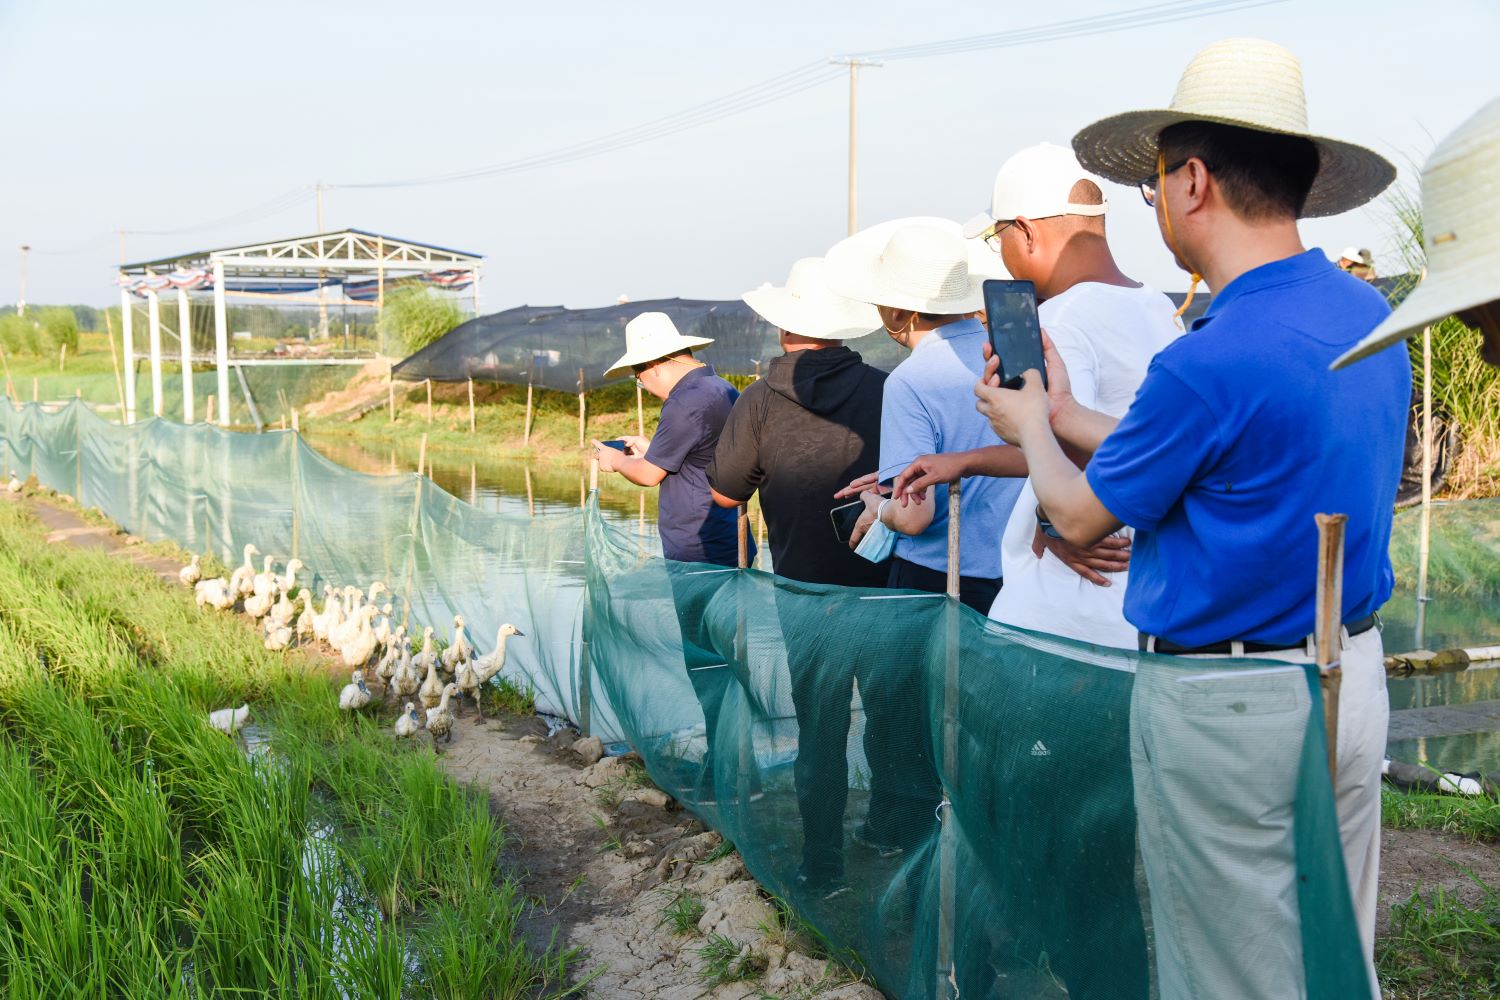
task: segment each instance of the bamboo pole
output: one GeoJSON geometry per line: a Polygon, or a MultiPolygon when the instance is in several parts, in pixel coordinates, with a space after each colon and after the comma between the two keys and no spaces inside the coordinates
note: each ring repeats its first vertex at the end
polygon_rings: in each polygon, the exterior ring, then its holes
{"type": "Polygon", "coordinates": [[[431,378],[425,379],[426,389],[426,418],[429,425],[432,423],[433,415],[432,390],[431,378]]]}
{"type": "Polygon", "coordinates": [[[528,517],[534,517],[534,506],[532,482],[530,473],[529,466],[524,466],[523,470],[525,482],[528,511],[528,517]]]}
{"type": "Polygon", "coordinates": [[[1341,684],[1342,622],[1342,592],[1346,514],[1320,514],[1315,515],[1319,538],[1315,639],[1323,705],[1330,780],[1337,786],[1337,746],[1339,697],[1341,684]]]}
{"type": "Polygon", "coordinates": [[[62,344],[60,347],[59,372],[65,372],[65,367],[67,348],[67,344],[62,344]]]}
{"type": "MultiPolygon", "coordinates": [[[[960,629],[960,570],[961,502],[962,480],[949,485],[948,554],[946,592],[949,598],[947,605],[946,663],[943,708],[943,778],[945,789],[956,784],[957,729],[960,629]]],[[[956,835],[951,806],[945,790],[941,807],[941,825],[939,863],[939,901],[936,982],[935,997],[957,996],[954,969],[954,937],[956,917],[956,835]]]]}
{"type": "Polygon", "coordinates": [[[426,465],[427,433],[425,431],[421,436],[419,448],[419,460],[417,466],[417,474],[422,475],[426,465]]]}
{"type": "Polygon", "coordinates": [[[209,394],[207,398],[206,409],[207,414],[206,419],[206,423],[213,424],[215,421],[215,411],[217,398],[216,394],[209,394]]]}
{"type": "MultiPolygon", "coordinates": [[[[581,643],[578,692],[578,708],[580,733],[586,737],[591,735],[592,693],[592,673],[591,652],[592,612],[586,595],[584,606],[584,614],[581,629],[581,643]]],[[[598,497],[599,461],[596,455],[591,459],[589,477],[590,496],[598,497]]],[[[585,574],[585,592],[587,593],[588,560],[589,553],[586,545],[585,550],[586,569],[585,574]]],[[[530,483],[528,477],[528,496],[530,483]]]]}
{"type": "Polygon", "coordinates": [[[523,433],[523,447],[529,446],[529,439],[531,431],[533,408],[533,373],[528,370],[527,397],[523,433]]]}
{"type": "Polygon", "coordinates": [[[394,423],[396,419],[393,384],[394,384],[393,374],[388,373],[388,417],[390,422],[394,423]]]}
{"type": "Polygon", "coordinates": [[[638,382],[635,387],[638,430],[638,435],[644,437],[643,395],[642,388],[638,382]]]}
{"type": "Polygon", "coordinates": [[[585,443],[585,416],[586,412],[585,395],[584,369],[580,368],[578,381],[579,391],[578,397],[579,403],[579,448],[583,447],[585,443]]]}
{"type": "Polygon", "coordinates": [[[39,402],[39,378],[35,376],[33,378],[33,402],[35,403],[39,402]]]}
{"type": "Polygon", "coordinates": [[[475,396],[473,378],[468,378],[469,427],[469,432],[471,435],[475,434],[476,428],[475,396]]]}
{"type": "Polygon", "coordinates": [[[126,403],[120,366],[115,347],[112,320],[109,310],[104,310],[107,329],[107,338],[110,348],[112,365],[117,391],[117,396],[121,409],[121,425],[127,423],[126,403]]]}
{"type": "Polygon", "coordinates": [[[1422,465],[1422,486],[1419,537],[1419,558],[1414,640],[1416,649],[1425,649],[1425,625],[1430,554],[1430,536],[1433,434],[1432,403],[1431,327],[1427,326],[1423,333],[1422,465]]]}

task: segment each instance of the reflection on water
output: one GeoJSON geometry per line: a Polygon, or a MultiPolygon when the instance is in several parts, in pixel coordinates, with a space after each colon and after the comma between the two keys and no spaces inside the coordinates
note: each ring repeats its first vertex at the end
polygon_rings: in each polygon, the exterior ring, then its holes
{"type": "Polygon", "coordinates": [[[1488,774],[1500,774],[1500,733],[1487,732],[1472,734],[1464,734],[1394,742],[1389,745],[1387,752],[1390,759],[1417,764],[1427,764],[1446,772],[1467,773],[1478,771],[1488,774]]]}
{"type": "Polygon", "coordinates": [[[1486,669],[1480,668],[1454,672],[1444,672],[1427,675],[1414,674],[1410,677],[1389,679],[1387,685],[1390,696],[1391,711],[1439,706],[1465,704],[1479,701],[1500,700],[1500,669],[1486,669]]]}

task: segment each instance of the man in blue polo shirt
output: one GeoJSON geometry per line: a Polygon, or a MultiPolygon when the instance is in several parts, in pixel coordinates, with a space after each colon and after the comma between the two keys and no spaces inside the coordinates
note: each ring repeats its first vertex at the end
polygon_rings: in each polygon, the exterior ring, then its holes
{"type": "MultiPolygon", "coordinates": [[[[1345,860],[1370,980],[1379,855],[1380,771],[1388,712],[1376,611],[1391,593],[1393,576],[1387,552],[1410,390],[1409,363],[1392,351],[1344,382],[1326,368],[1389,311],[1378,292],[1301,245],[1297,218],[1347,211],[1375,197],[1394,177],[1394,168],[1372,151],[1308,133],[1297,60],[1274,43],[1239,38],[1205,48],[1185,72],[1170,110],[1114,116],[1080,131],[1073,144],[1083,166],[1115,181],[1137,183],[1178,263],[1217,292],[1208,314],[1155,357],[1131,409],[1118,422],[1070,400],[1066,369],[1050,354],[1048,392],[1033,372],[1019,393],[985,383],[975,389],[997,432],[1023,448],[1046,526],[1076,544],[1090,544],[1126,523],[1137,531],[1124,610],[1146,650],[1182,657],[1253,657],[1309,663],[1315,612],[1316,512],[1349,515],[1343,583],[1343,689],[1339,716],[1336,800],[1345,860]],[[1062,453],[1058,439],[1094,456],[1083,473],[1062,453]]],[[[1141,662],[1132,699],[1133,766],[1142,853],[1150,886],[1162,998],[1305,996],[1291,814],[1310,697],[1301,671],[1267,671],[1253,681],[1164,659],[1141,662]]]]}
{"type": "MultiPolygon", "coordinates": [[[[640,386],[664,402],[654,437],[626,436],[624,453],[594,441],[601,471],[616,472],[637,485],[659,488],[658,530],[668,567],[689,679],[703,710],[707,753],[681,780],[689,787],[696,785],[698,804],[714,801],[712,752],[720,707],[729,676],[728,665],[717,655],[702,627],[702,612],[726,577],[691,565],[706,563],[735,568],[738,560],[737,513],[714,504],[707,475],[721,431],[739,393],[707,364],[692,358],[692,349],[712,343],[708,338],[682,336],[665,313],[647,312],[626,324],[626,353],[604,374],[606,378],[632,371],[640,386]]],[[[754,559],[754,541],[749,539],[748,559],[754,559]]]]}

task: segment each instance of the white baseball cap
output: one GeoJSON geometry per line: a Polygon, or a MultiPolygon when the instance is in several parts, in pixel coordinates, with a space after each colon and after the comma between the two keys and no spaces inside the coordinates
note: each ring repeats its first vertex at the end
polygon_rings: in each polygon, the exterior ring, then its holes
{"type": "Polygon", "coordinates": [[[1103,180],[1083,169],[1071,149],[1049,143],[1043,143],[1017,152],[1005,162],[996,174],[990,210],[974,216],[963,226],[963,235],[970,239],[981,237],[998,222],[1007,222],[1018,218],[1041,219],[1068,215],[1094,217],[1105,215],[1108,207],[1107,199],[1099,205],[1073,203],[1069,199],[1074,185],[1081,180],[1093,181],[1103,192],[1103,180]]]}
{"type": "Polygon", "coordinates": [[[1340,260],[1348,260],[1357,264],[1362,263],[1362,257],[1359,248],[1351,247],[1345,247],[1341,253],[1340,260]]]}

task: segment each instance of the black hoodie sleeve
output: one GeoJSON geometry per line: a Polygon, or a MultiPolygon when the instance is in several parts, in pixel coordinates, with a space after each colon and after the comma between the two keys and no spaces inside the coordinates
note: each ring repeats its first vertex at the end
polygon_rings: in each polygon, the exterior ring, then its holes
{"type": "Polygon", "coordinates": [[[740,396],[731,410],[718,439],[714,457],[707,470],[708,481],[715,491],[731,499],[746,503],[764,480],[760,451],[760,432],[764,424],[762,419],[766,393],[762,384],[753,382],[740,396]]]}

